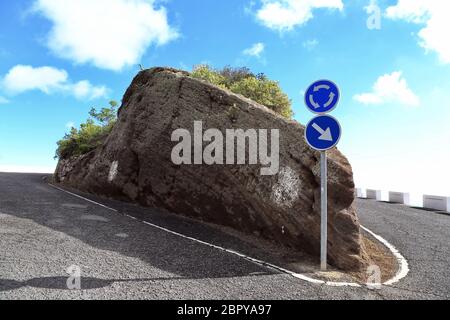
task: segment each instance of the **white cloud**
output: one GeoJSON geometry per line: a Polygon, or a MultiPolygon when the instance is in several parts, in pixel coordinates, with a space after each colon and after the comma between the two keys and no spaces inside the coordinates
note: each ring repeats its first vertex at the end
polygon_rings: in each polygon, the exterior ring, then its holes
{"type": "Polygon", "coordinates": [[[68,74],[65,70],[55,68],[47,66],[35,68],[31,66],[23,65],[16,65],[15,67],[11,68],[1,81],[2,88],[11,94],[19,94],[33,90],[38,90],[46,94],[52,94],[57,92],[62,93],[70,93],[78,99],[88,99],[88,100],[105,97],[107,93],[107,88],[104,86],[94,86],[88,80],[83,80],[76,83],[71,83],[68,74]]]}
{"type": "Polygon", "coordinates": [[[320,42],[316,39],[309,39],[311,40],[307,40],[302,43],[303,47],[307,49],[309,51],[313,50],[319,43],[320,42]]]}
{"type": "Polygon", "coordinates": [[[156,8],[154,0],[35,0],[33,9],[51,21],[53,25],[48,37],[47,46],[58,56],[69,59],[81,64],[89,63],[101,68],[119,71],[124,67],[138,63],[149,46],[153,44],[162,45],[177,37],[177,33],[168,23],[166,8],[162,7],[156,8]]]}
{"type": "Polygon", "coordinates": [[[450,63],[450,41],[448,41],[448,32],[450,29],[450,19],[448,19],[450,12],[450,1],[442,0],[399,0],[396,5],[388,7],[386,11],[386,17],[393,19],[400,19],[412,23],[424,25],[424,28],[419,31],[418,36],[420,40],[419,44],[428,51],[434,51],[438,53],[441,61],[446,64],[450,63]]]}
{"type": "Polygon", "coordinates": [[[264,51],[265,49],[265,45],[262,43],[256,43],[251,47],[247,49],[244,50],[243,53],[245,55],[251,56],[259,58],[264,51]]]}
{"type": "Polygon", "coordinates": [[[344,6],[341,0],[261,0],[262,6],[256,13],[257,18],[261,23],[267,27],[281,32],[291,30],[297,26],[301,26],[313,18],[313,10],[322,8],[327,9],[335,9],[342,10],[344,6]]]}
{"type": "Polygon", "coordinates": [[[18,65],[9,70],[9,71],[3,80],[3,87],[9,92],[15,94],[19,94],[23,92],[36,89],[48,94],[57,89],[68,80],[68,75],[66,71],[57,69],[50,67],[44,67],[34,68],[30,66],[18,65]]]}
{"type": "Polygon", "coordinates": [[[1,96],[0,97],[0,104],[5,104],[9,103],[9,100],[1,96]]]}
{"type": "Polygon", "coordinates": [[[79,99],[88,99],[90,100],[99,98],[106,97],[107,93],[107,88],[104,86],[96,86],[92,85],[89,81],[85,80],[82,80],[73,85],[70,85],[66,88],[70,91],[72,91],[74,96],[79,99]]]}
{"type": "Polygon", "coordinates": [[[373,87],[373,92],[354,95],[354,99],[359,102],[365,104],[373,104],[396,103],[408,106],[416,106],[420,105],[420,99],[409,87],[406,80],[402,76],[402,72],[397,71],[390,74],[386,74],[378,78],[373,87]]]}

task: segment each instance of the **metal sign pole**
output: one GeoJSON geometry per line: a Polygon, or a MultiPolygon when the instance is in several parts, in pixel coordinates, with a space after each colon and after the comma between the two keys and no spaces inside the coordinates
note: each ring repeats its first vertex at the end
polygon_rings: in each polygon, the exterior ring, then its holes
{"type": "Polygon", "coordinates": [[[340,124],[335,118],[326,114],[334,110],[337,106],[340,99],[340,91],[338,87],[334,82],[327,80],[319,80],[310,85],[305,94],[305,103],[308,109],[312,112],[319,115],[310,121],[305,129],[305,139],[309,146],[315,150],[320,151],[321,155],[320,165],[321,179],[321,225],[320,230],[321,234],[320,247],[320,267],[322,271],[327,271],[327,247],[328,241],[327,186],[327,151],[335,147],[338,143],[341,137],[342,131],[340,124]]]}
{"type": "Polygon", "coordinates": [[[327,268],[327,227],[328,223],[327,206],[327,155],[326,151],[322,151],[321,154],[321,270],[326,272],[327,268]]]}

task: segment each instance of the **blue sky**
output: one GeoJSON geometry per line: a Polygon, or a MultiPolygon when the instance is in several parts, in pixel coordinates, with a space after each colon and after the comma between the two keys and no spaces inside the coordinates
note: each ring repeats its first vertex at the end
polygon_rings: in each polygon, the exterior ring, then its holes
{"type": "Polygon", "coordinates": [[[277,80],[292,99],[297,120],[304,124],[312,117],[303,104],[303,92],[313,80],[324,78],[332,79],[340,86],[342,93],[340,105],[332,114],[342,122],[344,133],[339,147],[349,158],[354,168],[357,186],[420,193],[431,193],[450,196],[450,43],[446,34],[450,27],[447,17],[450,12],[450,5],[447,1],[403,0],[382,1],[358,0],[234,0],[224,1],[202,0],[171,0],[161,1],[139,0],[24,0],[12,1],[0,0],[0,171],[52,171],[56,164],[53,158],[56,141],[62,137],[70,124],[78,125],[85,120],[91,106],[105,106],[110,99],[120,100],[125,90],[138,70],[137,64],[142,63],[145,67],[166,66],[188,69],[197,64],[208,63],[218,68],[226,65],[250,67],[254,72],[262,72],[277,80]],[[366,24],[369,18],[376,17],[380,12],[380,26],[366,24]]]}

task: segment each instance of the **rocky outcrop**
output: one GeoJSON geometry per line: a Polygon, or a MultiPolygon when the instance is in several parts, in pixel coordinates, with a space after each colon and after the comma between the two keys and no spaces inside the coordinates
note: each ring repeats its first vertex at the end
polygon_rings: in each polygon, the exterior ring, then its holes
{"type": "MultiPolygon", "coordinates": [[[[175,213],[234,228],[241,231],[271,240],[294,249],[318,255],[320,248],[320,154],[310,149],[304,141],[304,127],[295,121],[289,121],[275,114],[265,107],[247,99],[190,77],[186,72],[162,67],[139,72],[125,94],[116,126],[101,147],[81,157],[60,161],[54,177],[58,183],[84,191],[121,200],[137,202],[143,205],[161,207],[175,213]],[[230,164],[175,164],[172,160],[173,148],[178,145],[178,141],[172,141],[174,131],[183,127],[194,134],[194,121],[202,121],[203,130],[216,128],[226,136],[227,129],[269,129],[279,129],[279,172],[272,175],[262,175],[263,164],[246,165],[230,164]]],[[[330,150],[329,154],[329,259],[332,264],[346,270],[360,269],[364,264],[359,224],[352,204],[354,200],[354,186],[351,166],[345,157],[337,150],[330,150]]],[[[192,158],[199,154],[192,144],[192,158]]],[[[245,153],[247,161],[255,150],[245,153]]],[[[205,148],[209,143],[203,142],[205,148]]]]}

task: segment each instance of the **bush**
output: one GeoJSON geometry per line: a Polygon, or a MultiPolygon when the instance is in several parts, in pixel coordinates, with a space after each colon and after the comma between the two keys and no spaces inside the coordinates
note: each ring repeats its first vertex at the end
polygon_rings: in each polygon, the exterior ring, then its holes
{"type": "Polygon", "coordinates": [[[195,67],[191,75],[195,78],[200,79],[205,81],[223,88],[226,88],[225,84],[226,80],[224,76],[223,76],[217,72],[215,72],[208,67],[210,66],[204,65],[200,65],[195,67]]]}
{"type": "Polygon", "coordinates": [[[281,89],[278,82],[269,79],[263,74],[254,74],[247,68],[238,68],[226,67],[221,70],[216,70],[207,65],[197,65],[191,74],[195,78],[200,79],[229,90],[235,93],[240,94],[265,106],[271,109],[277,113],[289,119],[293,117],[292,107],[292,103],[288,96],[281,89]]]}
{"type": "Polygon", "coordinates": [[[117,120],[117,108],[118,104],[114,101],[110,101],[110,107],[106,108],[102,108],[99,112],[93,107],[89,113],[90,117],[85,123],[81,124],[79,129],[74,128],[60,140],[57,142],[58,148],[57,147],[55,158],[63,159],[67,159],[74,156],[79,156],[87,153],[99,147],[112,130],[117,120]]]}

